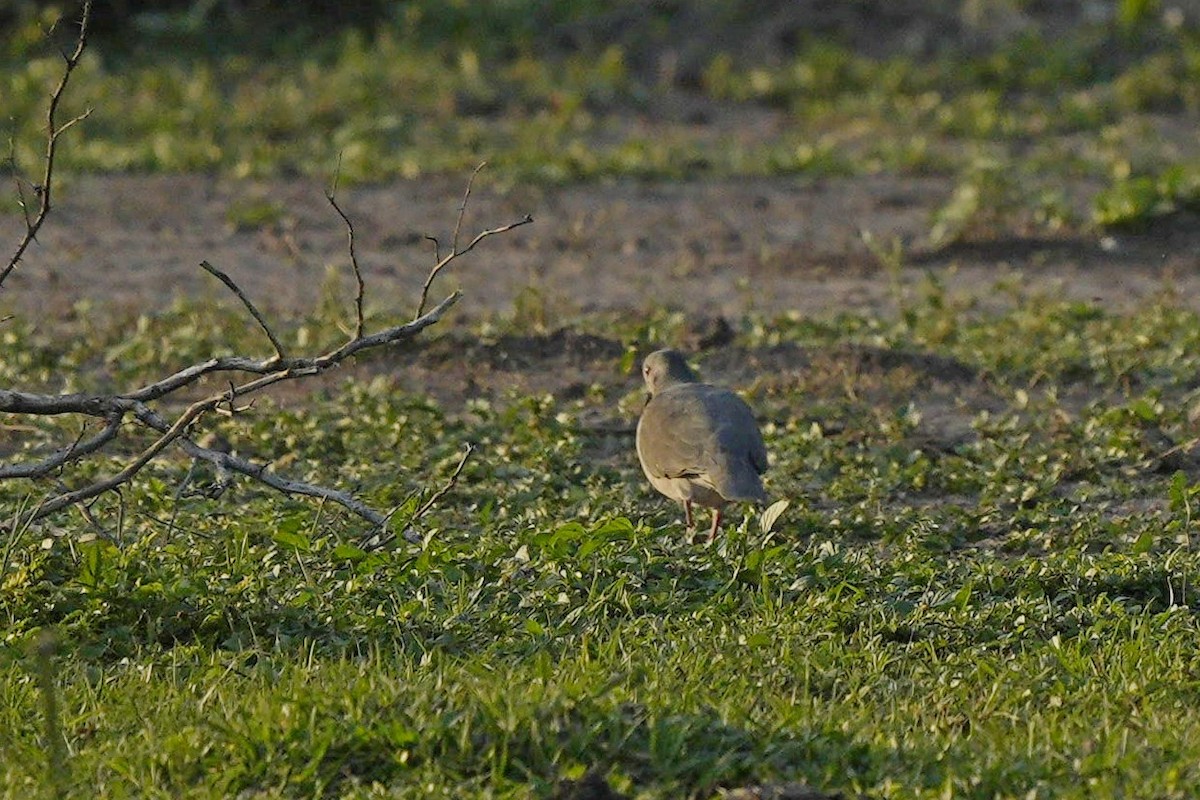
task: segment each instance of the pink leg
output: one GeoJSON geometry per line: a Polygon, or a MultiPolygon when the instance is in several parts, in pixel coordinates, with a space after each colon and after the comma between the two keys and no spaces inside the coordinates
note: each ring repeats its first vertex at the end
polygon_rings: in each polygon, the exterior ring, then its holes
{"type": "Polygon", "coordinates": [[[713,541],[720,525],[722,515],[720,508],[715,508],[713,514],[712,525],[709,534],[708,539],[709,543],[713,541]]]}
{"type": "Polygon", "coordinates": [[[688,531],[693,531],[695,526],[692,511],[692,504],[691,500],[685,500],[684,503],[685,517],[686,527],[688,531]]]}

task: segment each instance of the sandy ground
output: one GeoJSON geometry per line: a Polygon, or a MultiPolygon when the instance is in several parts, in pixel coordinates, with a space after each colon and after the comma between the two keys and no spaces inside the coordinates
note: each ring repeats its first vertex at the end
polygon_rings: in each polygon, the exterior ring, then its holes
{"type": "MultiPolygon", "coordinates": [[[[536,289],[547,304],[568,314],[662,306],[700,314],[738,316],[748,311],[818,313],[837,308],[878,307],[887,303],[888,282],[862,240],[862,230],[884,241],[898,236],[909,256],[904,279],[913,281],[932,269],[953,289],[985,289],[1005,275],[1020,271],[1033,286],[1060,287],[1069,295],[1121,306],[1160,290],[1166,278],[1187,298],[1200,298],[1200,239],[1192,219],[1175,219],[1147,233],[1098,239],[1005,238],[929,251],[930,215],[952,192],[948,180],[878,177],[818,180],[766,179],[516,188],[503,193],[476,186],[463,227],[463,237],[533,214],[534,224],[489,240],[446,273],[435,289],[461,288],[467,293],[458,313],[470,316],[511,313],[516,296],[536,289]]],[[[62,187],[54,215],[29,255],[0,292],[0,310],[50,320],[64,318],[79,299],[93,300],[96,314],[115,306],[154,309],[178,295],[226,299],[225,290],[197,266],[204,258],[228,272],[259,304],[277,314],[294,314],[314,306],[329,268],[348,276],[344,229],[324,198],[324,188],[311,180],[247,184],[203,176],[106,176],[78,178],[62,187]],[[238,229],[230,220],[238,207],[265,202],[276,203],[281,211],[264,228],[238,229]]],[[[410,308],[432,261],[431,235],[448,244],[465,181],[443,178],[345,189],[339,200],[356,225],[358,250],[368,285],[368,304],[376,308],[410,308]]],[[[16,242],[20,220],[10,214],[0,220],[0,241],[16,242]]]]}
{"type": "MultiPolygon", "coordinates": [[[[1143,233],[1098,239],[1004,237],[931,251],[927,243],[931,215],[954,188],[946,179],[881,177],[827,180],[769,179],[658,183],[626,182],[559,187],[519,187],[500,192],[482,179],[472,195],[461,237],[532,214],[535,223],[489,239],[439,278],[433,297],[460,287],[466,294],[451,315],[415,346],[369,356],[348,374],[388,374],[404,389],[427,393],[453,408],[469,397],[538,392],[574,399],[598,384],[614,399],[637,389],[638,375],[618,373],[616,365],[629,342],[579,331],[572,323],[593,312],[643,312],[660,306],[684,312],[688,321],[679,341],[638,343],[644,349],[665,344],[708,350],[706,376],[744,387],[765,370],[789,376],[909,372],[938,439],[951,443],[965,432],[972,414],[989,403],[986,390],[964,366],[919,355],[850,350],[831,355],[787,347],[746,352],[724,332],[720,319],[736,320],[749,311],[824,315],[842,308],[889,313],[894,283],[862,241],[864,229],[881,241],[900,240],[908,257],[900,281],[910,285],[933,273],[950,289],[987,297],[996,280],[1018,274],[1028,286],[1126,309],[1171,285],[1182,302],[1200,307],[1200,227],[1193,216],[1176,216],[1143,233]],[[469,320],[512,317],[518,298],[533,293],[546,316],[545,333],[482,339],[469,333],[469,320]]],[[[348,292],[352,284],[344,228],[315,181],[241,183],[205,176],[107,176],[77,178],[62,186],[58,208],[28,257],[0,291],[0,312],[38,320],[55,335],[69,336],[79,317],[160,308],[179,295],[236,305],[230,293],[197,266],[204,258],[226,271],[276,320],[301,315],[315,306],[330,275],[348,292]],[[238,229],[229,210],[267,201],[281,210],[262,228],[238,229]]],[[[410,313],[432,261],[430,234],[449,244],[466,177],[392,183],[343,190],[339,201],[357,225],[356,245],[366,278],[368,308],[410,313]]],[[[16,241],[20,222],[11,215],[0,221],[0,241],[16,241]]],[[[593,423],[625,429],[631,420],[610,409],[593,423]]]]}

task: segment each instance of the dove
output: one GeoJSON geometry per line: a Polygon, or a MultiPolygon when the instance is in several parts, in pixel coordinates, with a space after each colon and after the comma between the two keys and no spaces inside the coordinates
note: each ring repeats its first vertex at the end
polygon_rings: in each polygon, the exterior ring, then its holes
{"type": "Polygon", "coordinates": [[[723,505],[730,502],[763,502],[767,497],[760,477],[768,467],[768,454],[753,414],[745,402],[731,390],[700,382],[688,365],[682,353],[667,348],[650,354],[643,362],[643,373],[648,397],[636,429],[636,448],[643,471],[656,491],[683,504],[688,530],[694,530],[693,504],[714,509],[708,540],[712,541],[720,526],[723,505]]]}

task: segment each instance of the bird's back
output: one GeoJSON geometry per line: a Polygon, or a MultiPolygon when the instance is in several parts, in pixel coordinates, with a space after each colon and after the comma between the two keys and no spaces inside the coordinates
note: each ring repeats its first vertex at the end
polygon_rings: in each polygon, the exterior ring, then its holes
{"type": "Polygon", "coordinates": [[[741,398],[729,390],[700,383],[686,383],[673,386],[655,395],[646,406],[638,425],[637,448],[644,468],[649,478],[689,478],[711,487],[726,500],[764,500],[765,496],[760,477],[767,467],[766,449],[753,414],[741,398]]]}

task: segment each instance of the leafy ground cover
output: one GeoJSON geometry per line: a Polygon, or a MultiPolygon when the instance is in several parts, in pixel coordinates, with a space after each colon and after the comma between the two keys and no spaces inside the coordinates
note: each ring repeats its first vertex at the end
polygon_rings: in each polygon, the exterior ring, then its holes
{"type": "MultiPolygon", "coordinates": [[[[0,795],[63,797],[747,797],[803,783],[821,795],[884,797],[1191,797],[1200,779],[1200,629],[1195,616],[1199,311],[1185,289],[1193,283],[1197,37],[1186,10],[1122,1],[1103,19],[1039,20],[1034,4],[984,3],[991,27],[938,3],[871,17],[858,36],[795,37],[795,26],[753,27],[760,4],[505,4],[417,2],[375,28],[222,49],[187,14],[141,19],[135,49],[99,36],[74,82],[66,111],[96,110],[64,139],[61,205],[0,305],[0,385],[69,392],[137,385],[201,357],[263,349],[240,309],[209,303],[162,253],[174,247],[235,264],[254,297],[276,301],[279,332],[298,349],[344,336],[345,307],[332,250],[307,233],[325,223],[287,176],[340,174],[352,183],[422,176],[422,192],[382,184],[349,191],[378,316],[411,281],[401,264],[435,226],[420,199],[486,157],[493,165],[476,201],[503,219],[537,201],[539,221],[463,283],[481,307],[409,349],[374,356],[304,396],[286,392],[205,428],[288,474],[353,491],[394,515],[395,543],[373,549],[362,523],[339,510],[224,479],[173,456],[154,463],[121,493],[0,541],[0,795]],[[635,362],[655,343],[689,346],[703,375],[742,390],[758,413],[774,460],[767,489],[791,504],[776,521],[749,509],[712,547],[687,541],[678,513],[647,488],[630,436],[641,398],[635,362]],[[928,19],[954,27],[963,48],[903,47],[928,19]],[[725,325],[702,327],[662,286],[688,286],[706,313],[725,308],[725,325]],[[477,446],[456,487],[422,517],[414,515],[454,468],[467,441],[477,446]],[[84,178],[81,171],[213,171],[217,178],[84,178]],[[242,192],[220,184],[231,177],[272,177],[242,192]],[[78,295],[85,267],[106,277],[78,295]],[[594,297],[573,296],[584,275],[594,297]]],[[[0,96],[19,169],[35,161],[45,94],[62,69],[30,15],[4,35],[0,96]]],[[[0,458],[30,458],[79,431],[55,420],[0,419],[0,458]]],[[[41,487],[0,484],[0,516],[14,520],[41,487]]],[[[130,454],[115,452],[89,469],[109,472],[130,454]]]]}
{"type": "MultiPolygon", "coordinates": [[[[1185,797],[1196,783],[1199,630],[1193,610],[1198,561],[1192,546],[1197,315],[1168,294],[1127,314],[1010,286],[1002,308],[928,283],[892,316],[849,313],[735,321],[736,338],[697,360],[710,378],[738,383],[761,414],[774,458],[768,489],[793,504],[767,531],[752,511],[713,546],[687,543],[677,511],[651,496],[632,457],[629,427],[638,406],[636,347],[680,336],[679,318],[578,319],[575,330],[611,341],[583,360],[594,380],[576,397],[500,395],[447,405],[399,389],[385,357],[362,367],[369,373],[301,404],[262,407],[216,426],[243,447],[298,475],[357,489],[378,506],[405,504],[392,523],[398,531],[470,440],[480,448],[454,492],[414,526],[422,541],[369,551],[361,524],[332,508],[287,500],[241,483],[220,498],[175,493],[189,465],[172,459],[153,466],[122,496],[96,505],[102,536],[77,516],[7,539],[2,559],[4,792],[14,795],[57,785],[76,796],[551,796],[560,782],[599,769],[616,791],[635,797],[712,797],[726,787],[802,781],[824,792],[885,797],[1100,796],[1185,797]],[[69,771],[51,775],[34,640],[53,630],[53,670],[69,771]]],[[[107,375],[121,385],[186,352],[172,337],[214,346],[235,329],[208,309],[178,307],[127,336],[124,324],[93,334],[122,353],[107,375]]],[[[15,319],[4,327],[4,382],[38,385],[48,364],[74,355],[15,319]]],[[[6,485],[6,508],[36,500],[6,485]]]]}

